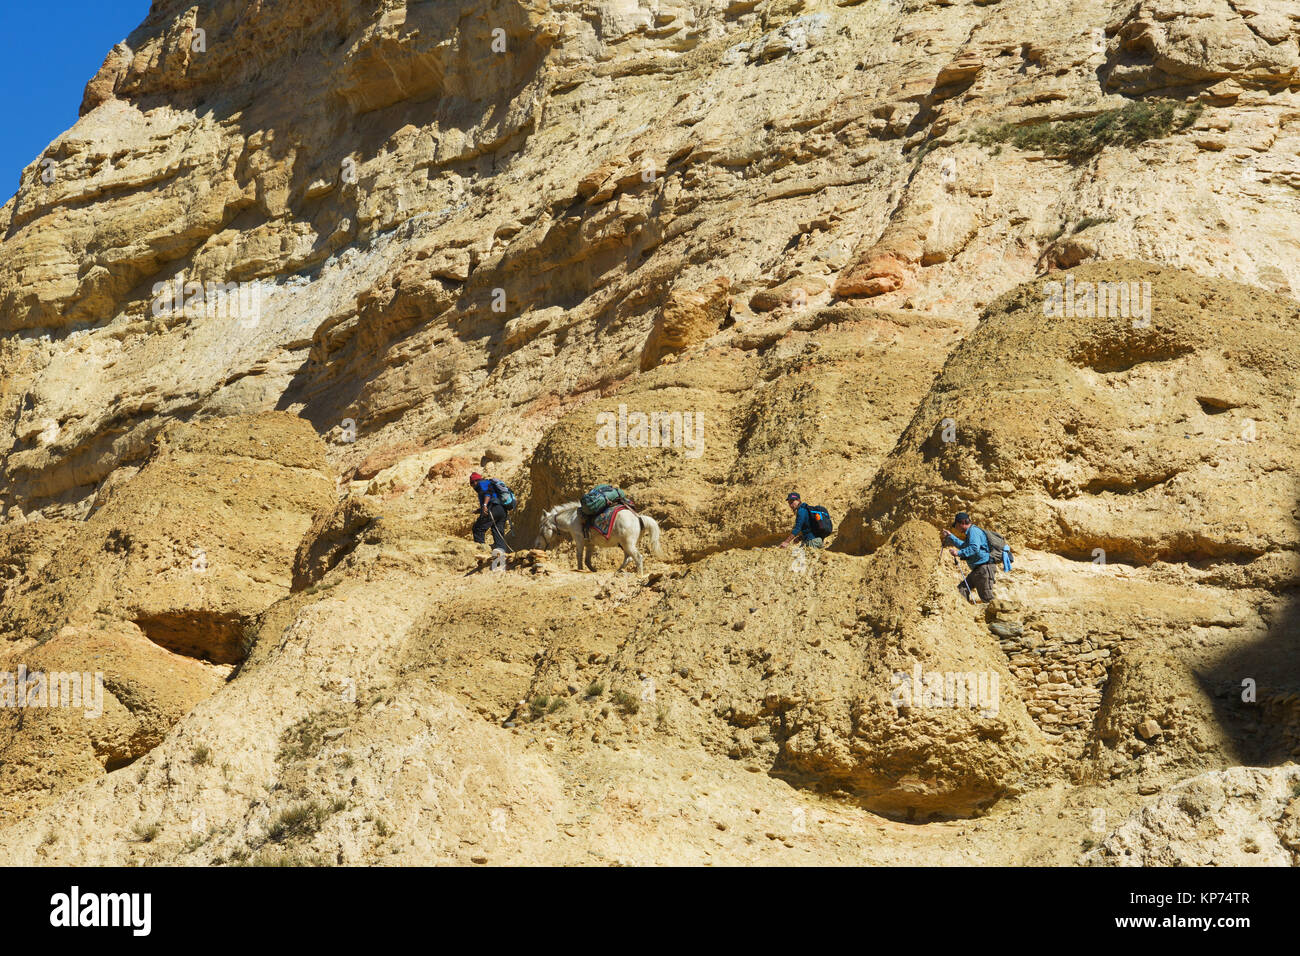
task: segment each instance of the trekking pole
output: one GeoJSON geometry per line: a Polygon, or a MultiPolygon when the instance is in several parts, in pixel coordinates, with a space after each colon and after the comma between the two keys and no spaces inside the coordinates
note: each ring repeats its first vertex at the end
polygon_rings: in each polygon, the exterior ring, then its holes
{"type": "MultiPolygon", "coordinates": [[[[959,592],[964,594],[968,601],[970,600],[970,587],[967,581],[968,575],[959,577],[958,588],[959,592]]],[[[960,575],[960,563],[956,555],[952,555],[952,561],[955,568],[958,568],[960,575]]]]}
{"type": "MultiPolygon", "coordinates": [[[[507,552],[514,553],[514,549],[510,547],[506,538],[506,534],[504,530],[497,526],[495,518],[492,518],[492,527],[501,534],[502,541],[506,548],[507,552]]],[[[507,526],[509,523],[509,516],[507,519],[507,526]]]]}
{"type": "MultiPolygon", "coordinates": [[[[971,598],[971,585],[968,583],[969,573],[960,577],[959,584],[959,591],[961,591],[969,602],[971,598]]],[[[953,560],[954,566],[958,568],[960,573],[960,563],[954,555],[953,560]]]]}

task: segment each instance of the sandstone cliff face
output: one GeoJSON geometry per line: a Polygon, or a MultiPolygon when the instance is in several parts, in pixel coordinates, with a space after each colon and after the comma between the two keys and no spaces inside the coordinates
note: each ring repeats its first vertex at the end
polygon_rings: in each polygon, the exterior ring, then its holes
{"type": "MultiPolygon", "coordinates": [[[[0,712],[0,826],[5,860],[107,862],[1075,862],[1099,809],[1124,823],[1089,860],[1187,860],[1157,793],[1186,776],[1281,764],[1300,753],[1295,590],[1300,574],[1295,188],[1300,187],[1300,14],[1282,0],[1029,0],[880,4],[838,0],[499,0],[190,4],[163,0],[87,84],[80,122],[49,146],[0,215],[0,438],[0,671],[105,672],[105,713],[94,721],[51,707],[0,712]],[[473,467],[506,478],[523,497],[512,541],[531,544],[542,512],[603,480],[624,486],[664,525],[667,559],[642,578],[579,574],[565,552],[484,565],[469,544],[466,475],[473,467]],[[1018,560],[991,607],[964,605],[933,528],[961,507],[1006,533],[1018,560]],[[841,531],[825,555],[765,551],[788,530],[788,489],[831,507],[841,531]],[[996,708],[899,697],[915,665],[925,674],[997,677],[996,708]]],[[[1277,795],[1239,805],[1229,787],[1197,813],[1267,820],[1269,862],[1296,862],[1277,795]]]]}
{"type": "Polygon", "coordinates": [[[979,813],[1006,795],[1027,790],[1047,764],[1042,737],[1017,697],[999,692],[1014,683],[994,636],[963,610],[947,576],[935,566],[932,530],[916,522],[904,528],[869,560],[811,559],[805,568],[775,555],[740,551],[709,558],[693,567],[619,649],[601,680],[639,696],[646,680],[655,690],[655,704],[677,714],[677,733],[687,732],[734,760],[798,784],[850,796],[871,810],[910,820],[979,813]],[[913,673],[945,675],[951,690],[954,675],[983,674],[984,685],[962,686],[969,704],[947,707],[926,698],[927,683],[913,683],[913,673]]]}
{"type": "Polygon", "coordinates": [[[313,514],[334,500],[333,483],[324,473],[323,445],[304,421],[282,413],[224,418],[201,426],[175,423],[161,433],[150,458],[136,475],[119,471],[98,496],[86,522],[32,522],[8,528],[6,555],[12,555],[0,618],[0,670],[7,678],[9,724],[0,730],[2,788],[20,805],[128,764],[150,750],[193,705],[215,691],[230,667],[247,656],[247,631],[262,611],[289,593],[292,548],[308,528],[313,514]],[[51,693],[56,673],[79,677],[76,704],[51,693]],[[24,693],[15,675],[20,671],[51,676],[24,693]],[[51,549],[38,564],[28,556],[32,541],[51,549]],[[88,685],[97,673],[103,686],[92,694],[88,685]]]}
{"type": "Polygon", "coordinates": [[[580,395],[636,371],[677,300],[724,276],[738,299],[793,280],[958,318],[1047,267],[1137,256],[1290,291],[1294,246],[1286,196],[1294,184],[1295,13],[1280,3],[1239,12],[1224,0],[1197,5],[1019,2],[888,7],[824,2],[658,4],[517,2],[363,6],[339,1],[239,16],[240,3],[160,4],[89,83],[82,120],[46,151],[56,164],[52,184],[33,163],[1,217],[0,326],[10,332],[0,371],[11,416],[4,508],[11,520],[36,508],[77,516],[112,468],[140,459],[167,418],[289,408],[338,439],[333,458],[348,467],[384,445],[466,443],[475,455],[503,431],[531,441],[550,420],[556,396],[580,395]],[[1194,127],[1074,163],[973,141],[982,130],[1092,117],[1125,104],[1134,91],[1206,103],[1194,127]],[[244,307],[196,302],[186,283],[247,283],[244,307]]]}
{"type": "Polygon", "coordinates": [[[956,350],[849,522],[845,546],[874,548],[898,523],[918,515],[935,521],[965,505],[1014,527],[1025,545],[1090,561],[1101,548],[1107,559],[1146,564],[1162,560],[1233,559],[1258,571],[1245,575],[1277,587],[1295,586],[1294,567],[1284,559],[1300,550],[1300,529],[1296,521],[1296,371],[1300,353],[1288,334],[1300,320],[1295,301],[1234,284],[1197,280],[1182,273],[1139,265],[1107,264],[1076,269],[1061,282],[1030,284],[993,303],[974,334],[956,350]],[[1141,313],[1130,304],[1123,314],[1083,303],[1084,292],[1101,287],[1107,300],[1120,291],[1146,300],[1141,313]],[[1052,284],[1064,295],[1080,290],[1072,312],[1053,315],[1052,284]]]}
{"type": "Polygon", "coordinates": [[[721,549],[776,543],[789,531],[790,516],[781,503],[787,489],[797,489],[808,501],[821,501],[841,515],[891,448],[918,401],[939,371],[941,357],[961,331],[956,322],[843,306],[791,316],[739,321],[701,347],[586,402],[550,427],[528,462],[529,504],[515,520],[528,541],[540,509],[572,499],[596,482],[611,481],[665,514],[669,552],[694,557],[721,549]]]}
{"type": "Polygon", "coordinates": [[[1118,864],[1128,866],[1228,866],[1295,865],[1296,846],[1300,843],[1300,781],[1295,767],[1266,770],[1240,767],[1192,778],[1178,785],[1122,825],[1084,858],[1089,865],[1118,864]]]}

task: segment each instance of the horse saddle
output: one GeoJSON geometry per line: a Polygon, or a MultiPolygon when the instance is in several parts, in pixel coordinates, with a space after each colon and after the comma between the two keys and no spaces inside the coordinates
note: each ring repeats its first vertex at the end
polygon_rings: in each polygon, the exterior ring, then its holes
{"type": "Polygon", "coordinates": [[[619,504],[608,508],[590,519],[589,528],[593,528],[603,535],[607,540],[610,536],[614,520],[622,510],[629,510],[626,505],[619,504]]]}

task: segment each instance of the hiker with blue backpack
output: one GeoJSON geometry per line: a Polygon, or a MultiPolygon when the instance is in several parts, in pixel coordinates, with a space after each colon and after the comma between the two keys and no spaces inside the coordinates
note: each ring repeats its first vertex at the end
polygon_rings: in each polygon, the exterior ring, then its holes
{"type": "Polygon", "coordinates": [[[516,503],[515,495],[504,482],[497,479],[489,479],[476,472],[470,475],[470,484],[477,494],[479,502],[479,514],[473,526],[473,538],[476,543],[484,545],[488,529],[492,532],[494,550],[510,550],[506,543],[504,529],[509,516],[508,512],[513,509],[516,503]]]}
{"type": "Polygon", "coordinates": [[[791,492],[786,499],[789,507],[796,515],[795,525],[792,531],[780,545],[783,549],[798,544],[813,548],[824,548],[825,538],[832,533],[833,527],[829,514],[825,508],[810,506],[802,502],[799,493],[791,492]]]}
{"type": "Polygon", "coordinates": [[[993,601],[997,567],[1000,563],[1005,570],[1010,571],[1011,558],[1010,550],[1002,536],[974,525],[968,513],[958,512],[951,527],[957,530],[960,537],[945,529],[941,529],[941,540],[954,560],[960,558],[966,561],[970,571],[959,585],[959,590],[969,602],[974,602],[973,592],[977,593],[983,602],[993,601]]]}

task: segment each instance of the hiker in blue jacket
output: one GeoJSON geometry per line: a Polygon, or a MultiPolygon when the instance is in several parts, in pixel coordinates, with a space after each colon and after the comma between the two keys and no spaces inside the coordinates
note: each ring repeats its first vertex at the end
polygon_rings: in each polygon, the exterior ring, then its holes
{"type": "Polygon", "coordinates": [[[955,517],[952,527],[958,530],[960,537],[954,535],[948,530],[941,530],[941,537],[949,552],[954,558],[963,558],[971,569],[958,587],[968,601],[973,602],[972,588],[984,602],[992,601],[995,581],[995,567],[986,533],[972,522],[968,512],[958,512],[955,517]]]}
{"type": "Polygon", "coordinates": [[[823,538],[817,537],[812,527],[812,523],[809,513],[809,506],[803,503],[799,494],[792,492],[787,497],[787,504],[796,516],[794,528],[780,546],[786,548],[798,543],[807,547],[820,548],[824,546],[823,538]]]}
{"type": "Polygon", "coordinates": [[[507,550],[503,531],[507,518],[507,512],[499,497],[491,480],[476,472],[470,475],[470,484],[478,496],[479,514],[473,526],[473,538],[476,543],[484,545],[487,531],[491,529],[494,550],[507,550]]]}

